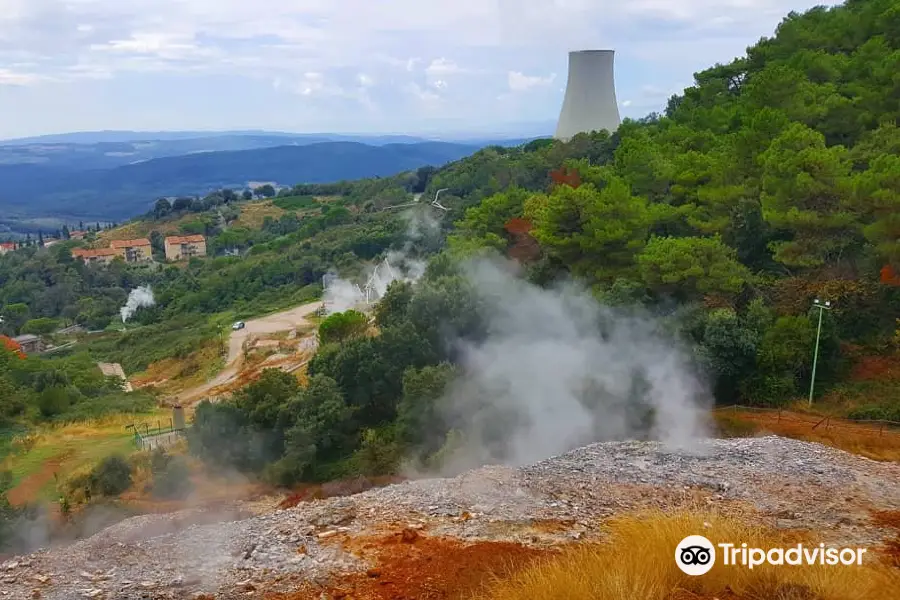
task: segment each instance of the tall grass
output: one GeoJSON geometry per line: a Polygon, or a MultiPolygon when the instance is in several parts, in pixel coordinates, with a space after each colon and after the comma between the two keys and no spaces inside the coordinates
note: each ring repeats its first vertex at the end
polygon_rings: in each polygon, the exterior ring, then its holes
{"type": "Polygon", "coordinates": [[[675,550],[679,542],[688,535],[703,535],[714,543],[746,543],[751,547],[768,548],[792,546],[802,539],[804,544],[819,544],[814,537],[770,530],[716,515],[690,514],[671,515],[652,514],[623,517],[610,523],[608,541],[598,544],[587,544],[536,564],[509,578],[495,581],[480,598],[494,600],[664,600],[727,598],[731,600],[896,600],[900,595],[900,571],[882,564],[875,559],[860,566],[829,565],[801,566],[758,566],[751,570],[745,567],[725,566],[719,555],[712,570],[705,575],[694,577],[683,574],[675,564],[675,550]]]}
{"type": "Polygon", "coordinates": [[[715,414],[715,419],[720,435],[727,437],[750,437],[756,435],[769,435],[773,434],[826,445],[878,461],[900,461],[900,433],[896,429],[886,428],[880,432],[878,424],[862,424],[835,418],[814,428],[824,417],[816,414],[803,414],[796,412],[784,412],[780,419],[777,412],[756,412],[740,411],[720,411],[715,414]]]}

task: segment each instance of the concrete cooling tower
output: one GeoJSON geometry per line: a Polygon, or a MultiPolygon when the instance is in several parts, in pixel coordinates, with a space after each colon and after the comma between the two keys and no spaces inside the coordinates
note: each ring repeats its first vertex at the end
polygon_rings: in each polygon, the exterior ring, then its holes
{"type": "Polygon", "coordinates": [[[568,80],[563,104],[555,135],[556,139],[567,141],[578,133],[603,130],[615,131],[620,124],[614,81],[614,50],[583,50],[569,52],[568,80]]]}

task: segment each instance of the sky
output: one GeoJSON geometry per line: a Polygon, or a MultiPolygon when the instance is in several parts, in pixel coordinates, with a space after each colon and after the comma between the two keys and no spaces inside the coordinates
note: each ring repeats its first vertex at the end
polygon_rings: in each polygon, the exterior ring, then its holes
{"type": "Polygon", "coordinates": [[[568,50],[616,49],[616,92],[622,117],[639,117],[664,108],[669,97],[692,84],[694,73],[716,63],[731,61],[763,36],[770,36],[787,12],[805,10],[819,3],[808,0],[0,0],[0,139],[61,132],[112,129],[145,130],[215,130],[262,129],[299,132],[418,133],[453,131],[506,132],[526,123],[556,121],[564,94],[568,50]]]}

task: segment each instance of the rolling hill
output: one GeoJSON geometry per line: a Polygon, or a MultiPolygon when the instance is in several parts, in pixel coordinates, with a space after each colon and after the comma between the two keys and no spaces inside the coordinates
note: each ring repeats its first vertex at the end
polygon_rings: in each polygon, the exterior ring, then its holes
{"type": "Polygon", "coordinates": [[[427,165],[442,165],[473,153],[479,148],[475,145],[435,142],[371,145],[354,142],[322,142],[301,146],[285,146],[236,151],[199,153],[159,158],[113,168],[81,170],[37,164],[0,165],[0,210],[14,219],[24,219],[37,217],[122,219],[141,213],[158,197],[185,194],[201,194],[214,188],[227,187],[243,188],[251,181],[272,181],[284,184],[329,182],[339,180],[386,176],[427,165]]]}

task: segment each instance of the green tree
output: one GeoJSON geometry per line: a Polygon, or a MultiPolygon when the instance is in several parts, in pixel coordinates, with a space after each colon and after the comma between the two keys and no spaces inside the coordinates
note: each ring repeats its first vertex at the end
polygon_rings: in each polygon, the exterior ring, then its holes
{"type": "Polygon", "coordinates": [[[235,394],[234,401],[235,405],[247,415],[250,423],[265,429],[273,429],[278,425],[279,413],[283,404],[300,392],[300,385],[295,377],[278,369],[265,369],[259,379],[253,382],[235,394]]]}
{"type": "Polygon", "coordinates": [[[420,369],[407,369],[403,377],[403,394],[398,406],[397,427],[398,436],[407,445],[418,448],[426,455],[436,452],[443,442],[446,429],[443,416],[440,412],[439,402],[444,396],[449,385],[457,375],[455,367],[447,362],[434,366],[427,366],[420,369]]]}
{"type": "Polygon", "coordinates": [[[736,294],[750,278],[748,270],[737,261],[735,251],[722,243],[719,238],[689,238],[653,237],[638,257],[637,261],[641,276],[648,287],[658,293],[674,295],[683,299],[697,298],[708,293],[736,294]]]}
{"type": "Polygon", "coordinates": [[[608,173],[606,184],[600,192],[590,183],[574,189],[569,186],[558,186],[551,194],[534,196],[526,203],[526,214],[534,224],[532,234],[546,251],[574,269],[576,273],[587,276],[596,281],[611,281],[632,266],[635,255],[644,247],[652,218],[645,199],[631,195],[626,182],[608,173]]]}
{"type": "Polygon", "coordinates": [[[900,269],[900,157],[893,155],[883,155],[872,160],[868,169],[855,176],[854,206],[859,215],[859,220],[863,224],[862,231],[866,239],[873,244],[879,255],[900,269]]]}
{"type": "Polygon", "coordinates": [[[274,188],[271,184],[265,184],[254,189],[253,191],[256,196],[260,198],[270,198],[275,196],[276,192],[274,188]]]}
{"type": "Polygon", "coordinates": [[[174,208],[167,198],[159,198],[154,205],[153,214],[155,218],[160,219],[168,215],[174,208]]]}
{"type": "Polygon", "coordinates": [[[773,242],[772,246],[776,260],[788,266],[813,267],[834,259],[855,243],[855,216],[846,208],[850,192],[849,163],[846,149],[839,146],[827,148],[823,135],[797,122],[786,129],[760,157],[764,168],[761,197],[764,217],[769,224],[789,234],[790,240],[773,242]]]}
{"type": "Polygon", "coordinates": [[[21,327],[21,331],[26,334],[45,335],[49,334],[56,330],[59,326],[59,322],[55,319],[44,317],[40,318],[32,319],[25,322],[21,327]]]}
{"type": "Polygon", "coordinates": [[[328,317],[320,324],[318,332],[319,343],[323,345],[331,343],[342,343],[348,340],[365,335],[368,328],[368,317],[364,314],[354,310],[347,311],[333,314],[328,317]]]}

